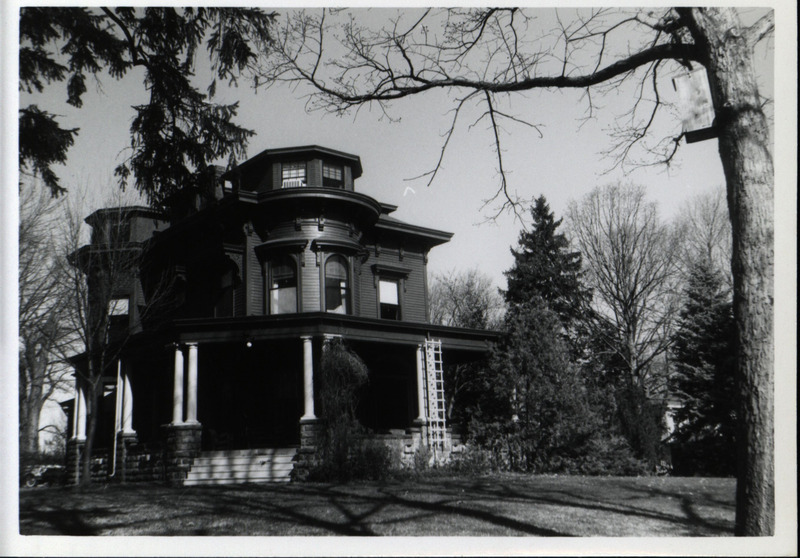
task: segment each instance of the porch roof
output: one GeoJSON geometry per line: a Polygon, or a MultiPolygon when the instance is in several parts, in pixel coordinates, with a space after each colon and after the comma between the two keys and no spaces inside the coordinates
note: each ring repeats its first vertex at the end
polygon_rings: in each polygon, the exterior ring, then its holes
{"type": "Polygon", "coordinates": [[[443,350],[474,358],[488,354],[492,344],[499,339],[500,333],[495,331],[469,329],[429,324],[360,317],[320,312],[229,318],[204,318],[182,319],[173,321],[164,333],[164,342],[188,342],[209,343],[240,342],[279,339],[294,339],[303,336],[337,335],[356,341],[404,345],[416,345],[428,338],[441,339],[443,350]]]}

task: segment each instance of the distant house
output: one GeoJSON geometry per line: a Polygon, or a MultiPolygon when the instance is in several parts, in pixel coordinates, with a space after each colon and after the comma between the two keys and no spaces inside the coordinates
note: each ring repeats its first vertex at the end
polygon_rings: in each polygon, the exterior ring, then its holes
{"type": "MultiPolygon", "coordinates": [[[[129,252],[128,279],[115,288],[110,305],[109,343],[122,347],[105,373],[106,391],[95,445],[99,448],[95,474],[108,478],[163,478],[177,484],[283,480],[312,453],[320,422],[314,410],[320,362],[328,340],[341,336],[369,367],[369,382],[356,410],[361,423],[406,458],[424,444],[441,453],[452,449],[442,405],[441,365],[485,358],[496,333],[428,324],[426,276],[430,249],[449,241],[453,234],[406,223],[390,216],[397,207],[377,201],[354,188],[363,170],[359,157],[319,146],[267,150],[223,174],[212,185],[185,190],[169,216],[144,207],[112,208],[97,211],[86,219],[93,229],[93,240],[73,257],[99,284],[105,260],[92,254],[129,252]]],[[[70,408],[68,455],[73,472],[86,435],[85,387],[76,373],[76,397],[70,408]]],[[[74,360],[76,368],[82,367],[80,355],[74,360]]]]}

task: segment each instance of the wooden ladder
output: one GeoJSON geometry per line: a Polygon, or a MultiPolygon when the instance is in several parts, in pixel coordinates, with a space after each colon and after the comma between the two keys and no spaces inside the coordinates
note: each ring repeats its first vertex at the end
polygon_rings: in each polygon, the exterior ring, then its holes
{"type": "Polygon", "coordinates": [[[429,447],[433,450],[435,459],[444,457],[446,433],[446,407],[444,395],[441,340],[427,339],[425,343],[426,400],[426,413],[428,420],[428,439],[429,447]]]}

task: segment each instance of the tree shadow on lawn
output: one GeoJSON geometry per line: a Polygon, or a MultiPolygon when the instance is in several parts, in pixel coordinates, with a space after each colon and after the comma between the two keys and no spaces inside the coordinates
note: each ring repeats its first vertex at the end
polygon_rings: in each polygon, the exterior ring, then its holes
{"type": "MultiPolygon", "coordinates": [[[[735,506],[732,501],[727,502],[714,498],[711,490],[700,493],[688,492],[679,488],[667,489],[638,483],[632,478],[619,478],[597,477],[592,479],[594,486],[583,492],[576,491],[574,487],[569,490],[554,488],[539,489],[530,494],[517,484],[497,483],[492,490],[507,501],[523,500],[556,506],[564,506],[605,513],[640,519],[651,520],[673,525],[687,532],[682,536],[733,536],[735,506]],[[713,521],[697,512],[697,508],[704,505],[717,508],[730,513],[732,519],[713,521]],[[662,502],[677,501],[680,505],[670,506],[662,502]],[[621,497],[612,501],[610,497],[612,492],[621,497]],[[662,509],[669,506],[673,511],[662,509]]],[[[650,480],[650,477],[635,480],[650,480]]]]}
{"type": "MultiPolygon", "coordinates": [[[[219,491],[214,498],[216,504],[213,513],[220,515],[231,514],[248,517],[255,521],[269,520],[289,526],[293,524],[312,528],[315,532],[306,534],[357,536],[394,535],[439,535],[452,533],[426,532],[431,520],[443,523],[445,516],[458,525],[469,519],[477,530],[503,535],[568,536],[570,535],[513,519],[494,510],[470,507],[464,495],[447,489],[443,494],[439,483],[429,487],[428,498],[433,497],[433,502],[400,494],[408,491],[399,483],[373,483],[366,485],[352,485],[304,484],[291,491],[293,498],[288,496],[285,491],[271,486],[243,488],[241,492],[228,489],[219,491]],[[259,497],[242,500],[245,491],[258,493],[259,497]]],[[[493,507],[500,507],[503,502],[493,502],[493,507]]]]}
{"type": "MultiPolygon", "coordinates": [[[[467,519],[479,534],[512,535],[568,536],[562,533],[510,518],[494,509],[478,509],[463,505],[465,497],[450,489],[442,490],[438,483],[420,488],[428,490],[423,499],[402,496],[406,489],[403,483],[342,484],[309,484],[290,485],[243,485],[230,487],[197,487],[181,489],[150,485],[155,497],[147,498],[147,487],[110,487],[104,495],[120,494],[118,498],[107,498],[87,506],[97,491],[79,492],[62,489],[51,493],[50,499],[41,490],[36,499],[20,494],[20,521],[22,534],[67,535],[129,534],[144,535],[317,535],[368,536],[400,534],[415,535],[451,534],[426,532],[433,520],[440,522],[446,515],[452,524],[461,524],[467,519]],[[159,515],[143,517],[138,510],[146,500],[159,515]],[[226,527],[226,521],[235,525],[226,527]]],[[[492,502],[492,508],[502,507],[502,502],[492,502]]]]}
{"type": "Polygon", "coordinates": [[[434,479],[410,482],[334,484],[248,485],[220,487],[169,488],[162,485],[111,487],[101,501],[92,501],[92,493],[77,493],[74,501],[65,493],[29,499],[20,494],[20,522],[24,534],[94,535],[99,534],[166,535],[270,535],[278,536],[337,535],[345,536],[414,535],[575,536],[582,532],[569,528],[575,522],[567,521],[563,530],[547,514],[555,506],[580,518],[586,512],[611,518],[616,515],[648,520],[665,526],[674,525],[681,534],[706,535],[732,534],[732,526],[703,517],[696,509],[699,499],[676,490],[642,486],[621,479],[616,494],[623,497],[610,501],[592,479],[585,491],[571,484],[569,489],[560,489],[558,480],[542,483],[520,479],[434,479]],[[649,499],[679,499],[680,506],[671,505],[667,511],[641,504],[649,499]]]}

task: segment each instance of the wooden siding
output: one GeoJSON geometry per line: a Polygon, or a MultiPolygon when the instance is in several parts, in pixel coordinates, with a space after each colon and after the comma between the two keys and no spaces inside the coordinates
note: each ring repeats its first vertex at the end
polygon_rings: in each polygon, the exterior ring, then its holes
{"type": "Polygon", "coordinates": [[[272,163],[272,176],[271,189],[281,189],[281,163],[272,163]]]}
{"type": "Polygon", "coordinates": [[[354,191],[354,182],[353,178],[352,167],[348,165],[344,165],[343,169],[344,189],[348,191],[354,191]]]}
{"type": "Polygon", "coordinates": [[[247,283],[246,290],[247,301],[246,310],[247,315],[264,315],[264,289],[263,270],[262,266],[254,252],[254,246],[260,242],[255,233],[248,235],[246,242],[246,254],[245,263],[247,271],[244,279],[247,283]]]}
{"type": "Polygon", "coordinates": [[[316,187],[314,188],[322,187],[322,159],[314,159],[307,162],[306,167],[306,183],[308,187],[316,187]]]}
{"type": "Polygon", "coordinates": [[[154,231],[162,230],[167,227],[167,223],[150,217],[135,216],[130,219],[130,241],[145,241],[152,237],[154,231]]]}
{"type": "Polygon", "coordinates": [[[351,279],[351,293],[352,315],[361,316],[361,291],[362,273],[363,271],[360,257],[357,256],[353,258],[352,265],[353,273],[351,279]]]}
{"type": "Polygon", "coordinates": [[[360,317],[379,317],[378,304],[378,294],[372,268],[374,264],[406,268],[410,270],[408,277],[404,279],[400,294],[401,314],[402,321],[421,322],[426,322],[427,295],[425,285],[425,267],[423,254],[419,250],[404,249],[402,261],[400,257],[400,251],[398,247],[380,246],[380,253],[377,257],[374,243],[369,248],[369,258],[362,266],[359,288],[360,304],[360,317]]]}
{"type": "Polygon", "coordinates": [[[241,283],[234,288],[234,293],[233,316],[244,316],[246,313],[246,303],[245,299],[246,285],[246,270],[244,264],[245,259],[241,251],[227,254],[236,265],[238,269],[238,273],[241,283]]]}
{"type": "Polygon", "coordinates": [[[302,287],[300,311],[309,312],[315,312],[320,311],[320,269],[317,264],[316,254],[307,247],[301,255],[300,280],[302,287]]]}

